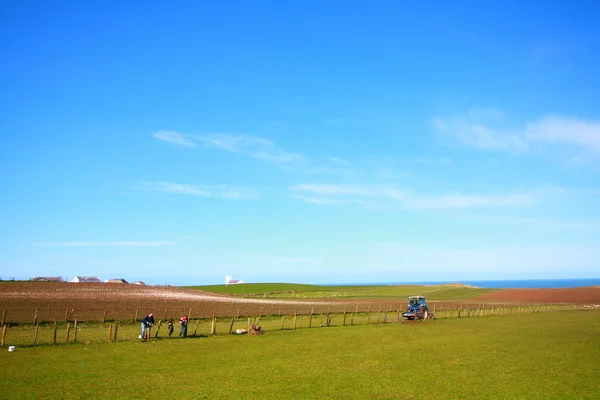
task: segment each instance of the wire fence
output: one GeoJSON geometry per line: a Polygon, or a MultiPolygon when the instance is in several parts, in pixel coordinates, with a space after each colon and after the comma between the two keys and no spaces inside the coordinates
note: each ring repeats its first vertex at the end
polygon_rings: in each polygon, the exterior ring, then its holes
{"type": "MultiPolygon", "coordinates": [[[[174,318],[173,333],[169,331],[167,322],[170,317],[157,319],[148,336],[151,341],[236,334],[238,332],[250,333],[253,326],[260,326],[262,332],[361,325],[373,325],[403,322],[402,309],[394,309],[379,307],[372,311],[370,306],[362,312],[358,304],[351,308],[346,304],[345,311],[335,312],[330,309],[322,313],[312,308],[306,313],[262,314],[261,310],[252,316],[217,316],[189,318],[186,330],[182,331],[179,325],[179,318],[174,318]]],[[[56,345],[62,344],[140,341],[142,330],[141,323],[133,319],[125,320],[111,320],[107,319],[96,321],[70,320],[68,314],[66,320],[7,323],[3,320],[0,346],[17,346],[56,345]]],[[[475,307],[471,305],[461,305],[440,307],[432,306],[430,315],[435,319],[490,317],[532,313],[599,310],[600,306],[596,305],[566,304],[543,304],[509,305],[498,304],[475,307]]],[[[189,309],[179,313],[188,316],[192,314],[189,309]]]]}

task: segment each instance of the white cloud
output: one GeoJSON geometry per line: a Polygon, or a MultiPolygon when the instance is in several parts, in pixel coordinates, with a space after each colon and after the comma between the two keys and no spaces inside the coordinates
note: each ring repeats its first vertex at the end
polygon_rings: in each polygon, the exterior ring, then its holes
{"type": "Polygon", "coordinates": [[[549,116],[527,126],[525,132],[526,138],[532,142],[566,144],[577,146],[584,148],[590,148],[596,151],[600,151],[600,122],[588,122],[573,118],[549,116]]]}
{"type": "Polygon", "coordinates": [[[188,147],[196,147],[195,143],[191,140],[190,135],[187,135],[172,131],[158,131],[152,135],[157,139],[170,143],[177,144],[188,147]]]}
{"type": "Polygon", "coordinates": [[[153,134],[154,137],[165,142],[173,143],[189,147],[194,147],[199,144],[205,147],[230,152],[247,156],[280,166],[285,166],[304,161],[304,157],[301,154],[288,152],[281,148],[276,146],[274,142],[268,139],[260,137],[247,135],[237,135],[218,133],[201,134],[201,135],[184,134],[171,131],[160,131],[153,134]]]}
{"type": "Polygon", "coordinates": [[[328,160],[336,164],[344,165],[348,165],[349,164],[348,161],[345,160],[341,158],[337,157],[330,156],[326,158],[328,159],[328,160]]]}
{"type": "Polygon", "coordinates": [[[507,128],[503,126],[505,118],[501,113],[496,110],[487,111],[478,110],[470,112],[466,115],[447,119],[435,118],[432,122],[434,129],[441,137],[453,139],[473,147],[484,150],[495,150],[522,153],[540,146],[561,145],[567,145],[579,150],[586,151],[600,152],[600,122],[584,120],[570,117],[556,116],[545,116],[536,121],[527,123],[521,126],[507,128]]]}
{"type": "Polygon", "coordinates": [[[526,227],[557,229],[562,229],[600,231],[600,221],[593,220],[571,219],[541,218],[520,217],[479,214],[470,214],[461,216],[462,219],[491,224],[526,227]]]}
{"type": "Polygon", "coordinates": [[[494,207],[523,206],[533,204],[536,199],[537,191],[525,192],[519,192],[504,194],[459,194],[423,195],[414,194],[390,185],[351,185],[303,184],[289,187],[290,191],[294,193],[292,197],[305,202],[322,205],[345,204],[358,204],[368,206],[372,208],[387,208],[396,205],[404,208],[415,209],[450,209],[484,207],[494,207]]]}
{"type": "Polygon", "coordinates": [[[168,241],[73,241],[71,242],[46,242],[38,244],[42,246],[57,247],[81,247],[104,246],[113,246],[136,247],[151,247],[172,245],[176,243],[168,241]]]}
{"type": "Polygon", "coordinates": [[[155,192],[170,193],[186,195],[191,195],[203,197],[213,197],[231,199],[238,199],[254,197],[254,196],[249,190],[226,185],[221,185],[211,186],[207,185],[185,184],[166,182],[151,182],[140,186],[139,189],[155,192]]]}

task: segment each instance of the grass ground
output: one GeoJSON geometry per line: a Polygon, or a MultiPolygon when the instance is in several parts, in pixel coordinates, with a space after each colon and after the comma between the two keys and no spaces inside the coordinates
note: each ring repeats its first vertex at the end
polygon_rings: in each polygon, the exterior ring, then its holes
{"type": "Polygon", "coordinates": [[[261,283],[259,284],[227,285],[193,286],[186,287],[210,292],[266,298],[305,298],[314,299],[318,298],[325,299],[337,298],[356,299],[368,298],[373,299],[392,299],[405,298],[412,295],[426,295],[428,299],[437,300],[469,299],[484,294],[493,292],[495,289],[486,289],[447,285],[426,286],[422,285],[389,285],[341,286],[327,286],[279,283],[261,283]]]}
{"type": "Polygon", "coordinates": [[[18,348],[15,352],[0,351],[0,363],[4,368],[0,378],[1,396],[8,398],[199,398],[222,399],[252,398],[275,399],[344,399],[367,398],[392,399],[484,399],[539,399],[598,398],[600,388],[600,316],[597,311],[581,312],[541,313],[505,316],[439,320],[410,324],[366,325],[290,331],[268,331],[262,336],[221,336],[180,340],[160,340],[148,343],[132,342],[18,348]]]}

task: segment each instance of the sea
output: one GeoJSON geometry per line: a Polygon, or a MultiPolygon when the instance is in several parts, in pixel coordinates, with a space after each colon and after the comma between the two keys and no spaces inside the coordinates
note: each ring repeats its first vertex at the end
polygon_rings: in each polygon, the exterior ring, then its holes
{"type": "Polygon", "coordinates": [[[447,281],[431,281],[409,282],[390,282],[368,283],[353,283],[331,284],[325,286],[338,286],[371,285],[375,286],[388,285],[430,285],[453,284],[461,284],[473,286],[481,288],[569,288],[591,286],[600,286],[600,278],[596,279],[536,279],[514,280],[469,280],[447,281]]]}

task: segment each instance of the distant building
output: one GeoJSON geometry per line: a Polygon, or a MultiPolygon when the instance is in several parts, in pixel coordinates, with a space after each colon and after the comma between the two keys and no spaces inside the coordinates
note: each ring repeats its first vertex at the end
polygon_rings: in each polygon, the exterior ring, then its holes
{"type": "Polygon", "coordinates": [[[30,281],[45,282],[62,282],[64,281],[62,277],[61,276],[57,277],[43,277],[38,276],[31,278],[30,281]]]}
{"type": "Polygon", "coordinates": [[[73,282],[82,283],[82,282],[89,283],[100,283],[102,282],[100,278],[96,276],[76,276],[69,282],[73,282]]]}
{"type": "Polygon", "coordinates": [[[111,279],[105,280],[105,283],[117,283],[128,284],[128,282],[124,279],[121,278],[117,279],[111,279]]]}
{"type": "Polygon", "coordinates": [[[142,281],[137,281],[132,284],[139,285],[145,285],[143,286],[147,285],[142,281]]]}
{"type": "Polygon", "coordinates": [[[226,276],[225,280],[225,284],[227,285],[234,284],[241,284],[246,283],[242,280],[235,280],[230,276],[226,276]]]}

